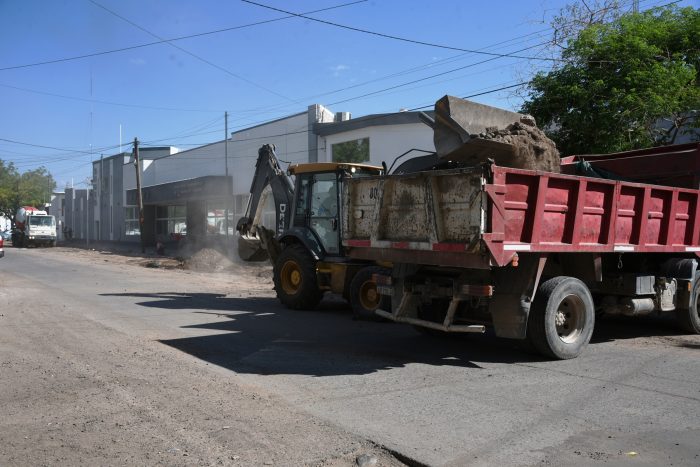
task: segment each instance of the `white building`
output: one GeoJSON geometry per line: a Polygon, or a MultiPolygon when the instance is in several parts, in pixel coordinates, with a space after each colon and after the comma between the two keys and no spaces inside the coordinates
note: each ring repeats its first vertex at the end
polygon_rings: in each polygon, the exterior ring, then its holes
{"type": "MultiPolygon", "coordinates": [[[[421,121],[421,112],[402,112],[372,115],[351,119],[349,113],[334,113],[320,105],[311,105],[306,111],[234,132],[229,139],[182,151],[172,147],[140,147],[142,193],[144,208],[143,238],[146,245],[154,245],[158,240],[166,242],[184,237],[215,238],[232,232],[236,222],[244,214],[260,146],[274,143],[279,159],[285,164],[312,162],[348,161],[390,166],[398,157],[410,152],[400,162],[412,156],[434,151],[432,128],[421,121]]],[[[94,162],[92,186],[89,190],[65,190],[65,226],[75,239],[88,237],[95,240],[140,241],[134,158],[130,152],[117,154],[94,162]]],[[[271,226],[274,222],[274,210],[269,206],[263,223],[271,226]]]]}
{"type": "MultiPolygon", "coordinates": [[[[311,105],[307,111],[234,132],[227,142],[221,141],[192,149],[180,151],[173,147],[140,147],[142,195],[144,206],[144,242],[151,246],[158,240],[167,241],[187,236],[217,236],[226,234],[226,211],[230,233],[245,210],[259,149],[263,144],[274,144],[279,158],[286,163],[323,162],[343,157],[378,165],[385,161],[389,164],[399,155],[414,148],[433,151],[432,130],[421,121],[415,112],[372,115],[352,120],[347,112],[335,114],[320,105],[311,105]]],[[[93,162],[92,186],[88,189],[65,189],[62,228],[71,233],[73,239],[84,239],[87,234],[91,240],[140,241],[136,192],[136,174],[133,153],[119,153],[93,162]]],[[[265,224],[273,224],[274,212],[270,206],[266,215],[265,224]]]]}

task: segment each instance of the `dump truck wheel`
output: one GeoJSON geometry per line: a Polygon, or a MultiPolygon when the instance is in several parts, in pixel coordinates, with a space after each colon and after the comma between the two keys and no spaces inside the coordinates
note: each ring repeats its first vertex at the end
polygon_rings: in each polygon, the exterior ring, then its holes
{"type": "Polygon", "coordinates": [[[569,359],[577,357],[583,350],[590,340],[594,328],[595,312],[594,304],[590,292],[585,284],[576,278],[560,276],[546,281],[539,287],[530,311],[527,328],[528,338],[537,351],[548,357],[558,359],[569,359]]]}
{"type": "Polygon", "coordinates": [[[680,309],[676,311],[676,318],[681,328],[685,331],[695,334],[700,334],[700,275],[694,280],[689,303],[688,310],[680,309]]]}
{"type": "Polygon", "coordinates": [[[362,269],[355,274],[350,284],[350,294],[349,299],[353,312],[355,318],[364,319],[382,319],[373,313],[378,309],[383,309],[390,312],[390,298],[383,297],[377,292],[377,288],[372,276],[376,274],[389,275],[388,271],[380,267],[370,266],[362,269]]]}
{"type": "Polygon", "coordinates": [[[318,287],[316,272],[316,261],[302,244],[292,244],[282,250],[275,264],[273,277],[275,289],[279,300],[287,307],[293,309],[314,309],[321,300],[322,294],[318,287]]]}

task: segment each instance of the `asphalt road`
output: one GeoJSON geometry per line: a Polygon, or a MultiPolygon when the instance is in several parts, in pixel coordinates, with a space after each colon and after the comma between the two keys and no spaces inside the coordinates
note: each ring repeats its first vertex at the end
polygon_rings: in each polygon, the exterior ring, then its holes
{"type": "MultiPolygon", "coordinates": [[[[136,354],[148,349],[184,372],[196,367],[198,376],[214,383],[226,381],[288,405],[291,413],[286,420],[292,424],[295,416],[313,421],[299,426],[296,435],[304,439],[304,430],[321,424],[337,436],[335,429],[391,450],[404,461],[433,465],[700,465],[700,337],[681,334],[671,322],[662,319],[599,321],[592,343],[580,358],[567,361],[546,361],[519,348],[512,342],[488,335],[451,338],[424,337],[407,326],[385,323],[352,321],[350,311],[339,301],[326,300],[318,311],[298,312],[282,309],[270,291],[260,287],[253,294],[239,286],[235,277],[149,269],[134,265],[114,264],[97,256],[68,261],[52,250],[15,250],[10,248],[0,263],[0,351],[13,353],[11,333],[23,332],[12,309],[22,308],[27,316],[34,312],[17,304],[32,297],[6,291],[7,284],[44,291],[58,318],[75,320],[71,339],[89,341],[90,324],[99,324],[105,337],[132,347],[136,354]],[[3,323],[13,322],[14,330],[3,329],[3,323]]],[[[279,450],[267,444],[276,465],[292,465],[309,457],[279,457],[279,450]]],[[[186,397],[187,388],[175,387],[168,397],[186,397]]],[[[57,339],[52,326],[45,326],[46,339],[57,339]]],[[[347,449],[343,443],[328,444],[329,449],[347,449]]],[[[262,423],[259,430],[280,430],[262,423]]],[[[0,375],[5,389],[13,383],[0,375]]],[[[2,363],[0,370],[7,375],[9,364],[2,363]]]]}

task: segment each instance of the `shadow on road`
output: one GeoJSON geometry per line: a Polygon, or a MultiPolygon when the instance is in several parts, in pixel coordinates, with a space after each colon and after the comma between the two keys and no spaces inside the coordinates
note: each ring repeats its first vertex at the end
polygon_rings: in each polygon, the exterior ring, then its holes
{"type": "Polygon", "coordinates": [[[618,340],[631,339],[643,337],[650,337],[665,336],[670,337],[688,335],[680,329],[673,316],[669,315],[663,316],[632,317],[618,316],[610,316],[596,317],[596,324],[594,333],[590,343],[598,343],[618,340]]]}
{"type": "Polygon", "coordinates": [[[105,295],[128,296],[147,299],[137,304],[146,307],[175,310],[188,310],[221,318],[215,321],[209,320],[185,328],[213,330],[216,334],[167,340],[161,342],[206,361],[241,373],[268,374],[297,374],[319,376],[365,374],[415,363],[441,366],[446,365],[480,369],[478,362],[496,362],[507,363],[541,361],[539,356],[523,352],[513,341],[498,339],[491,335],[467,335],[438,337],[424,336],[409,326],[385,322],[353,321],[347,304],[339,300],[324,300],[316,311],[296,311],[284,309],[275,298],[233,298],[211,293],[122,293],[105,295]]]}
{"type": "MultiPolygon", "coordinates": [[[[165,293],[126,293],[105,295],[136,297],[146,299],[136,304],[146,307],[173,310],[184,310],[211,316],[199,324],[184,328],[216,331],[212,334],[160,341],[165,344],[211,363],[239,372],[265,375],[280,374],[297,374],[319,376],[365,374],[415,363],[439,366],[447,365],[478,369],[486,362],[507,363],[543,361],[518,342],[496,338],[493,334],[432,337],[421,335],[409,326],[383,322],[353,321],[345,301],[325,299],[316,311],[293,311],[282,307],[276,299],[264,297],[234,298],[212,293],[165,293]]],[[[643,337],[682,335],[673,321],[658,319],[638,319],[610,318],[598,320],[591,344],[643,337]]],[[[698,349],[700,344],[680,341],[674,345],[698,349]]]]}

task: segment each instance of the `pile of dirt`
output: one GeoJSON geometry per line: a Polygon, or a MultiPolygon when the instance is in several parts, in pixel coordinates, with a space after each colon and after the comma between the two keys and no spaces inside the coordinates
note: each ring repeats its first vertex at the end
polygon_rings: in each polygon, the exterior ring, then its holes
{"type": "Polygon", "coordinates": [[[535,126],[533,117],[525,116],[518,122],[508,125],[505,129],[487,128],[486,132],[473,135],[470,137],[483,141],[493,141],[507,144],[513,147],[511,151],[496,152],[494,159],[497,165],[509,167],[546,171],[560,173],[560,155],[554,142],[546,136],[544,132],[535,126]]]}
{"type": "Polygon", "coordinates": [[[445,96],[435,103],[433,127],[436,152],[440,160],[454,165],[471,167],[480,165],[490,159],[500,166],[560,173],[560,158],[554,142],[547,137],[544,132],[537,128],[533,117],[477,103],[451,96],[445,96]]]}
{"type": "Polygon", "coordinates": [[[228,256],[213,248],[202,248],[188,258],[184,259],[184,268],[187,269],[202,272],[220,272],[232,270],[235,264],[230,260],[228,256]]]}

